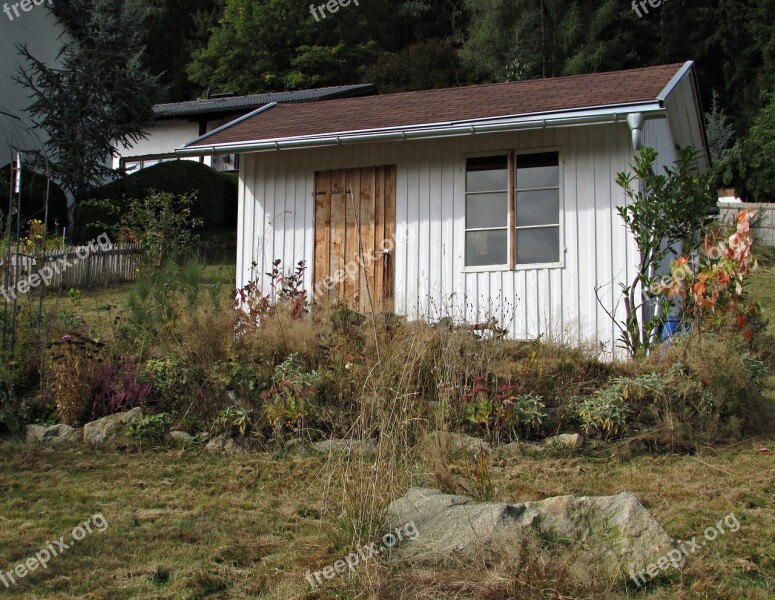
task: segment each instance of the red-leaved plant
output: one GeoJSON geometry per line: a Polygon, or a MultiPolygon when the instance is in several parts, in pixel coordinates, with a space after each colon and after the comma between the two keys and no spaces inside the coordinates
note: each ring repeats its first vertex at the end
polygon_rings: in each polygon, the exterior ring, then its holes
{"type": "Polygon", "coordinates": [[[91,414],[92,420],[144,406],[150,400],[152,392],[152,385],[141,380],[140,369],[134,357],[120,357],[95,365],[93,372],[93,400],[91,414]]]}
{"type": "Polygon", "coordinates": [[[664,288],[665,295],[670,298],[678,297],[682,299],[685,312],[698,323],[705,317],[714,317],[729,315],[737,327],[743,332],[744,337],[748,342],[753,336],[753,332],[743,299],[743,287],[745,279],[757,265],[752,254],[754,239],[750,224],[755,211],[749,210],[740,210],[737,216],[736,232],[726,238],[715,232],[708,234],[698,260],[698,267],[693,270],[688,257],[682,256],[671,262],[671,285],[664,288]]]}

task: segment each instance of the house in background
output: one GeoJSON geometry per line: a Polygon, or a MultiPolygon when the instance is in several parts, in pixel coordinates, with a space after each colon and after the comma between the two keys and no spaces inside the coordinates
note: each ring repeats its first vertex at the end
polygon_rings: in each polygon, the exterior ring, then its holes
{"type": "MultiPolygon", "coordinates": [[[[154,123],[148,132],[147,139],[139,141],[130,148],[118,148],[119,155],[114,158],[113,169],[125,169],[129,173],[161,162],[180,159],[174,151],[191,140],[213,131],[238,118],[273,103],[296,103],[376,94],[376,88],[371,83],[314,89],[240,96],[228,95],[209,95],[206,99],[174,103],[158,104],[153,107],[154,123]]],[[[239,156],[234,154],[221,155],[195,158],[220,171],[236,171],[239,167],[239,156]]]]}
{"type": "Polygon", "coordinates": [[[306,260],[306,287],[315,303],[342,301],[359,310],[392,311],[409,317],[475,323],[496,319],[514,338],[558,337],[566,341],[592,340],[606,353],[613,353],[619,332],[608,313],[624,319],[620,285],[634,280],[637,250],[615,208],[627,200],[615,181],[618,172],[628,171],[638,148],[645,144],[659,150],[659,169],[675,162],[675,145],[696,147],[701,153],[699,169],[707,168],[707,149],[694,65],[689,63],[587,75],[296,104],[275,104],[189,143],[178,152],[182,156],[240,154],[237,286],[256,280],[267,290],[272,261],[281,258],[284,270],[306,260]]]}
{"type": "Polygon", "coordinates": [[[31,152],[42,150],[47,138],[46,132],[35,126],[26,110],[32,103],[30,92],[15,79],[19,65],[23,62],[16,47],[25,44],[34,56],[49,66],[55,66],[62,46],[60,37],[63,33],[63,29],[48,9],[39,5],[35,10],[21,11],[19,16],[0,14],[0,55],[3,59],[0,69],[0,132],[2,136],[0,146],[0,168],[8,165],[15,157],[15,151],[20,148],[31,152]]]}

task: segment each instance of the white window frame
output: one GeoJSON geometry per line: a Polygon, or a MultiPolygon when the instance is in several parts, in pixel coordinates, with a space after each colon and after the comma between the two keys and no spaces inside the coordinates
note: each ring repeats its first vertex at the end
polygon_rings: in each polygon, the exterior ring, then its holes
{"type": "Polygon", "coordinates": [[[464,201],[463,210],[464,214],[463,223],[463,251],[462,256],[463,268],[468,272],[483,272],[501,270],[509,270],[510,257],[512,253],[511,244],[511,210],[509,206],[512,198],[512,152],[509,150],[496,150],[496,151],[464,155],[464,201]],[[500,157],[505,155],[507,164],[507,222],[504,227],[494,228],[468,228],[466,221],[468,193],[467,178],[468,171],[467,166],[468,159],[477,158],[500,157]],[[501,264],[474,266],[466,266],[466,243],[468,231],[497,231],[505,229],[507,237],[507,247],[506,262],[501,264]]]}
{"type": "Polygon", "coordinates": [[[496,148],[490,151],[483,152],[467,153],[463,155],[462,176],[463,191],[462,196],[462,210],[463,214],[461,230],[461,237],[463,249],[460,254],[461,272],[466,273],[478,273],[559,269],[563,269],[565,265],[565,256],[567,249],[565,242],[565,161],[562,146],[548,146],[513,149],[496,148]],[[550,263],[516,264],[516,198],[517,157],[521,155],[549,153],[554,152],[558,153],[559,175],[559,261],[550,263]],[[467,172],[467,159],[472,158],[504,155],[509,156],[509,202],[508,229],[509,233],[507,242],[508,262],[504,264],[498,264],[478,266],[466,266],[466,234],[467,230],[465,219],[467,196],[466,176],[467,172]]]}
{"type": "MultiPolygon", "coordinates": [[[[514,263],[512,269],[517,271],[528,270],[563,268],[566,248],[564,240],[564,202],[565,198],[564,187],[564,159],[561,147],[551,147],[549,148],[534,148],[519,150],[514,153],[514,167],[513,177],[514,195],[513,200],[515,221],[512,226],[515,232],[513,239],[516,246],[516,237],[520,228],[516,228],[516,215],[517,207],[516,203],[517,181],[517,157],[531,154],[558,153],[558,186],[559,200],[558,213],[559,261],[546,263],[530,263],[516,264],[516,248],[511,249],[514,263]]],[[[549,227],[549,225],[535,227],[549,227]]]]}

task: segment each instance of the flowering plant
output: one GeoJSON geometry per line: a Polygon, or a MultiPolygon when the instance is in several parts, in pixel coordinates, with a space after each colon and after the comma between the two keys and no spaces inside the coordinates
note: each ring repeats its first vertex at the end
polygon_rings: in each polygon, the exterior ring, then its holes
{"type": "Polygon", "coordinates": [[[751,229],[751,220],[754,214],[753,210],[742,210],[737,214],[736,231],[726,238],[715,232],[708,233],[697,261],[697,268],[693,269],[688,258],[684,255],[671,262],[669,284],[662,286],[662,292],[669,298],[681,298],[687,313],[699,321],[704,316],[723,314],[732,315],[738,328],[742,330],[747,341],[754,336],[743,301],[743,288],[746,277],[758,266],[752,254],[753,236],[751,229]]]}

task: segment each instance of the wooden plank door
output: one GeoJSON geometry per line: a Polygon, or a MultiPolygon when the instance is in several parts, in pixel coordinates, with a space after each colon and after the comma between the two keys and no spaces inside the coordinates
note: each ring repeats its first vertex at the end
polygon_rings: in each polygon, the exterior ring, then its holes
{"type": "Polygon", "coordinates": [[[319,172],[315,173],[315,218],[314,303],[323,305],[340,302],[361,313],[378,312],[392,312],[394,307],[395,205],[396,165],[319,172]]]}

